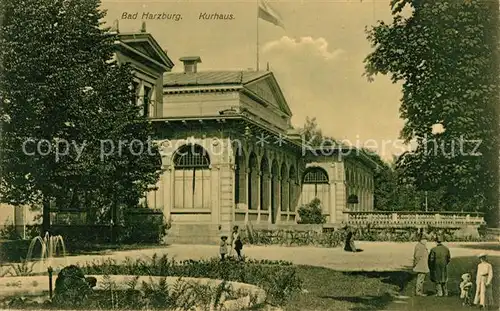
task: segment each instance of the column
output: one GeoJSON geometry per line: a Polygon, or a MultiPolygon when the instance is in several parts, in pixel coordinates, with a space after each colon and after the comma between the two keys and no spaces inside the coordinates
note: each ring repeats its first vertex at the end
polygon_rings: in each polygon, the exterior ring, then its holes
{"type": "Polygon", "coordinates": [[[368,188],[364,191],[366,192],[365,198],[366,196],[366,210],[369,211],[370,209],[370,191],[368,188]]]}
{"type": "Polygon", "coordinates": [[[289,190],[289,180],[286,178],[285,178],[281,180],[281,195],[282,193],[281,200],[281,211],[289,211],[289,198],[288,194],[289,190]]]}
{"type": "Polygon", "coordinates": [[[329,185],[329,207],[330,219],[330,223],[336,223],[337,221],[337,215],[335,195],[336,190],[335,185],[335,183],[330,181],[329,185]]]}
{"type": "Polygon", "coordinates": [[[279,223],[279,219],[280,221],[282,206],[281,208],[282,200],[282,191],[281,184],[282,182],[281,177],[277,176],[275,179],[275,203],[276,201],[275,207],[276,223],[279,223]]]}
{"type": "Polygon", "coordinates": [[[266,194],[264,197],[264,201],[265,207],[268,212],[268,222],[272,224],[272,214],[273,212],[271,206],[273,198],[271,195],[273,191],[272,188],[273,187],[271,174],[267,173],[265,176],[264,181],[265,181],[264,185],[265,189],[264,193],[266,194]]]}
{"type": "Polygon", "coordinates": [[[260,208],[263,210],[270,210],[270,192],[271,192],[270,188],[270,184],[271,180],[270,175],[268,172],[262,172],[261,179],[262,186],[261,201],[262,203],[260,208]]]}
{"type": "Polygon", "coordinates": [[[289,185],[288,189],[289,193],[289,197],[288,199],[289,205],[288,209],[289,211],[293,211],[294,209],[293,205],[294,199],[294,188],[295,184],[294,180],[289,180],[289,185]]]}
{"type": "Polygon", "coordinates": [[[271,175],[271,186],[273,189],[273,196],[271,197],[273,209],[272,208],[270,212],[272,221],[274,218],[274,223],[276,223],[278,218],[280,214],[281,207],[280,190],[280,183],[279,176],[275,175],[271,175]]]}
{"type": "MultiPolygon", "coordinates": [[[[214,163],[210,172],[210,183],[211,181],[210,190],[210,203],[212,219],[212,224],[216,224],[220,223],[220,202],[221,204],[220,196],[222,191],[221,187],[221,183],[220,174],[221,167],[219,163],[214,163]]],[[[229,196],[231,196],[231,193],[229,189],[224,189],[225,191],[229,190],[229,196]]],[[[206,191],[206,189],[203,190],[206,191]]]]}
{"type": "Polygon", "coordinates": [[[259,173],[256,168],[251,168],[250,179],[251,185],[250,204],[249,209],[256,210],[258,209],[259,203],[259,192],[260,188],[259,181],[259,173]]]}
{"type": "Polygon", "coordinates": [[[163,208],[163,212],[166,219],[170,219],[171,211],[173,206],[174,198],[173,193],[175,192],[173,191],[174,185],[174,177],[173,170],[171,166],[168,166],[164,172],[163,173],[163,189],[162,193],[164,206],[163,208]]]}

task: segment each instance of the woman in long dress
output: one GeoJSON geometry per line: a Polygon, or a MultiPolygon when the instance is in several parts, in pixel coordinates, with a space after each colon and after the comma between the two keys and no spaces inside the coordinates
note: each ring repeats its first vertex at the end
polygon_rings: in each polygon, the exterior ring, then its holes
{"type": "Polygon", "coordinates": [[[353,237],[353,230],[347,227],[345,227],[347,235],[346,236],[344,250],[346,251],[353,252],[357,252],[357,250],[352,239],[353,237]]]}
{"type": "Polygon", "coordinates": [[[479,256],[480,262],[477,267],[476,286],[476,292],[474,302],[475,305],[479,305],[480,307],[485,308],[492,306],[493,302],[492,291],[493,270],[491,264],[487,262],[486,254],[480,254],[479,256]]]}

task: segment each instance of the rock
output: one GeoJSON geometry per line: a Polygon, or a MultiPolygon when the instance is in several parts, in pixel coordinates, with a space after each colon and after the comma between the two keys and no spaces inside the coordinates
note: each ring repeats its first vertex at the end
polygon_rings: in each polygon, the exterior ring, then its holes
{"type": "Polygon", "coordinates": [[[57,305],[70,307],[85,304],[89,295],[92,293],[92,287],[96,285],[97,280],[94,278],[90,278],[86,279],[81,269],[73,264],[62,269],[59,273],[55,282],[54,299],[54,303],[57,305]]]}

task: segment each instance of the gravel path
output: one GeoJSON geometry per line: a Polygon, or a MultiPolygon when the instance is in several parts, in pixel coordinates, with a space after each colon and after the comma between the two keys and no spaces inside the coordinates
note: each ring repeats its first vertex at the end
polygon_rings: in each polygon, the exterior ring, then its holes
{"type": "MultiPolygon", "coordinates": [[[[356,253],[346,252],[339,248],[302,247],[260,246],[244,245],[243,254],[249,258],[257,259],[284,260],[293,262],[294,264],[320,266],[342,271],[382,271],[399,270],[409,267],[412,263],[413,250],[415,243],[373,242],[357,242],[356,246],[364,251],[356,253]]],[[[64,258],[54,258],[52,264],[56,268],[70,264],[83,263],[106,258],[112,258],[118,261],[125,260],[128,256],[132,259],[149,257],[155,254],[161,255],[165,254],[178,260],[210,258],[218,255],[218,246],[204,245],[171,245],[163,247],[128,251],[111,252],[104,255],[93,255],[71,256],[64,258]]],[[[453,257],[475,256],[484,250],[464,247],[475,243],[447,243],[453,257]]],[[[488,250],[487,253],[491,256],[500,256],[500,250],[488,250]]],[[[433,247],[435,243],[428,243],[429,248],[433,247]]],[[[489,246],[496,243],[488,243],[489,246]]],[[[41,270],[41,266],[35,270],[41,270]]]]}

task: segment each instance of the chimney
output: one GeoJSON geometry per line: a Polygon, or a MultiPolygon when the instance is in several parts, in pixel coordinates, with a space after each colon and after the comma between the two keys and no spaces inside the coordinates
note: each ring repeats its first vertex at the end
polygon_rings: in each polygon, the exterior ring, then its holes
{"type": "Polygon", "coordinates": [[[180,58],[180,61],[183,62],[184,66],[184,73],[196,73],[197,71],[197,64],[200,63],[201,63],[201,58],[198,56],[187,56],[189,57],[184,57],[180,58]]]}

